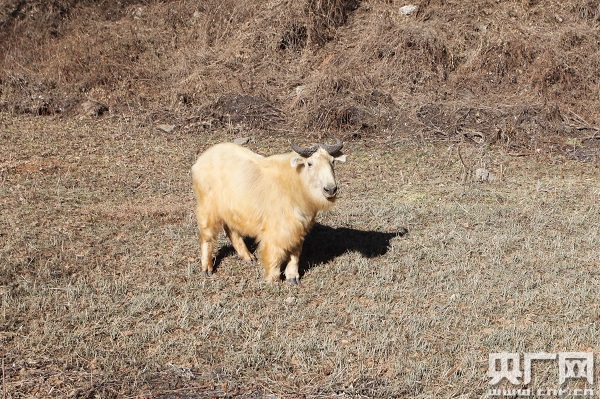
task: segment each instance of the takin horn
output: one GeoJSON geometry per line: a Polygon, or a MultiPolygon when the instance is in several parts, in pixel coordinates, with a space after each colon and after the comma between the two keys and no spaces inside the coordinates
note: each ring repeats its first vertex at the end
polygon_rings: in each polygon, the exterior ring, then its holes
{"type": "Polygon", "coordinates": [[[315,152],[318,150],[319,146],[318,144],[313,144],[312,146],[308,147],[300,147],[296,145],[292,140],[290,143],[291,144],[291,148],[297,153],[303,157],[309,157],[315,152]]]}
{"type": "Polygon", "coordinates": [[[335,140],[335,144],[329,145],[325,144],[321,144],[320,147],[327,151],[330,155],[334,155],[340,151],[343,147],[343,141],[338,138],[334,137],[332,138],[335,140]]]}

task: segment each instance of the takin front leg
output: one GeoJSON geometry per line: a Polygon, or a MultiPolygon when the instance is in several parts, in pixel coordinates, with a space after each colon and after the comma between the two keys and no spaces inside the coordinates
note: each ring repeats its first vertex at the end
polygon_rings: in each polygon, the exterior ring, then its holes
{"type": "Polygon", "coordinates": [[[268,283],[272,283],[276,282],[280,280],[281,271],[280,268],[281,264],[285,258],[285,251],[278,247],[261,242],[259,246],[259,254],[260,260],[265,270],[265,278],[268,283]]]}
{"type": "Polygon", "coordinates": [[[230,229],[227,225],[224,225],[224,229],[231,242],[233,246],[240,258],[246,262],[251,262],[254,258],[248,249],[243,239],[240,234],[235,231],[230,229]]]}
{"type": "Polygon", "coordinates": [[[299,259],[301,254],[302,248],[301,244],[297,247],[291,251],[289,261],[286,267],[285,272],[286,279],[291,285],[296,286],[300,286],[299,263],[299,259]]]}

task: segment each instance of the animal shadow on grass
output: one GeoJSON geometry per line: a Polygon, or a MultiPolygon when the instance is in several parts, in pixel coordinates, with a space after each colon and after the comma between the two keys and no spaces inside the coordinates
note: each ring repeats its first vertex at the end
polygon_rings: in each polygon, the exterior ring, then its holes
{"type": "MultiPolygon", "coordinates": [[[[237,257],[237,253],[231,243],[228,243],[218,249],[213,259],[213,272],[217,272],[220,266],[222,261],[226,258],[233,256],[237,257]]],[[[253,238],[245,237],[244,242],[250,252],[255,258],[254,262],[256,262],[257,255],[255,252],[258,245],[253,238]]]]}
{"type": "MultiPolygon", "coordinates": [[[[398,231],[394,232],[366,231],[343,227],[335,228],[316,223],[306,237],[304,243],[299,267],[301,276],[310,269],[318,265],[327,263],[347,252],[358,252],[368,258],[372,258],[385,255],[389,248],[390,242],[393,238],[405,236],[408,232],[407,228],[402,228],[398,231]]],[[[237,254],[231,243],[220,247],[214,259],[214,272],[218,269],[223,259],[237,254]]],[[[255,252],[257,245],[252,238],[245,238],[244,240],[249,250],[257,256],[255,252]]],[[[286,268],[284,263],[282,269],[286,268]]]]}
{"type": "Polygon", "coordinates": [[[302,275],[311,268],[331,261],[347,252],[358,252],[367,258],[375,258],[386,254],[389,248],[391,240],[396,237],[402,237],[409,233],[406,228],[402,228],[395,232],[366,231],[343,227],[335,228],[316,223],[305,239],[300,264],[300,274],[302,275]]]}

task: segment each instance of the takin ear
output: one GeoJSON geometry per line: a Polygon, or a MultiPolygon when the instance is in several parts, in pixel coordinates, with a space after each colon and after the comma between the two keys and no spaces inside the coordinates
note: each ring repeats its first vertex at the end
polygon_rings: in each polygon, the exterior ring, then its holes
{"type": "Polygon", "coordinates": [[[294,155],[290,160],[290,164],[292,168],[297,168],[297,167],[305,164],[305,158],[299,155],[294,155]]]}
{"type": "Polygon", "coordinates": [[[344,154],[343,154],[338,157],[336,157],[334,158],[334,162],[338,162],[342,163],[346,162],[347,158],[348,157],[344,154]]]}

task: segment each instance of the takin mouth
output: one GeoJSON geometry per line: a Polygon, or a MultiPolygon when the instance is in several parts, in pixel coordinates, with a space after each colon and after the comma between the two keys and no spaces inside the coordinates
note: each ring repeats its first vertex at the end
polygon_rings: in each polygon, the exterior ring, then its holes
{"type": "Polygon", "coordinates": [[[336,194],[333,194],[323,193],[324,197],[329,201],[331,202],[335,201],[336,197],[336,194]]]}
{"type": "Polygon", "coordinates": [[[322,192],[325,197],[329,200],[331,200],[335,199],[337,192],[337,187],[333,187],[335,188],[328,188],[330,189],[324,188],[323,188],[322,192]]]}

